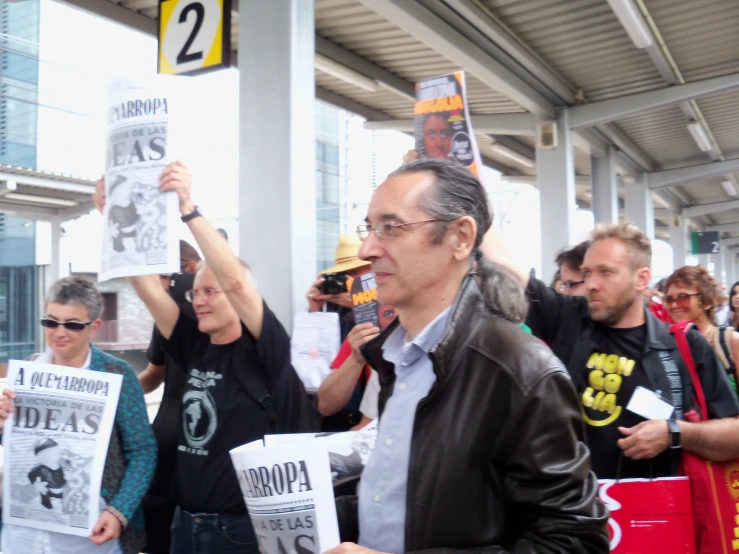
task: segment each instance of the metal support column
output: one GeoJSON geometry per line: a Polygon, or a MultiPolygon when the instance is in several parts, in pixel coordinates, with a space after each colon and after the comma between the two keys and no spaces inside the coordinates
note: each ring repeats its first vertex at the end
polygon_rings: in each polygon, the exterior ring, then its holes
{"type": "MultiPolygon", "coordinates": [[[[61,217],[57,216],[49,219],[51,226],[51,265],[49,266],[48,279],[48,287],[62,277],[61,276],[61,255],[62,221],[61,217]]],[[[45,296],[46,291],[43,292],[45,296]]]]}
{"type": "Polygon", "coordinates": [[[654,226],[654,210],[652,197],[652,193],[648,186],[646,174],[641,174],[634,182],[625,184],[625,202],[626,218],[646,233],[649,238],[653,240],[655,235],[654,226]]]}
{"type": "Polygon", "coordinates": [[[675,214],[671,217],[669,230],[670,234],[670,242],[673,252],[673,271],[678,269],[686,265],[686,261],[688,246],[688,234],[686,220],[681,214],[675,214]]]}
{"type": "Polygon", "coordinates": [[[576,208],[574,153],[572,134],[570,130],[567,112],[561,112],[557,122],[558,146],[554,149],[537,149],[536,155],[537,171],[540,197],[541,219],[542,279],[548,282],[557,270],[554,260],[556,252],[563,248],[572,246],[574,241],[572,225],[576,208]]]}
{"type": "Polygon", "coordinates": [[[607,155],[603,157],[592,157],[592,183],[593,211],[596,224],[601,223],[617,223],[619,219],[618,188],[616,168],[616,152],[615,147],[609,145],[607,155]]]}
{"type": "Polygon", "coordinates": [[[293,313],[305,308],[305,295],[316,274],[316,231],[314,106],[315,84],[314,77],[315,31],[313,0],[241,0],[239,24],[240,119],[239,220],[239,253],[252,267],[261,293],[285,327],[291,330],[293,313]]]}

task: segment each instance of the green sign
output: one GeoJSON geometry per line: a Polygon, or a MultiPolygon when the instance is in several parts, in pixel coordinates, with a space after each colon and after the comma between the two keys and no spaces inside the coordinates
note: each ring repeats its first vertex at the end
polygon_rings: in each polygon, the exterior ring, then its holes
{"type": "Polygon", "coordinates": [[[718,254],[720,251],[720,243],[719,232],[692,232],[692,255],[705,254],[718,254]]]}

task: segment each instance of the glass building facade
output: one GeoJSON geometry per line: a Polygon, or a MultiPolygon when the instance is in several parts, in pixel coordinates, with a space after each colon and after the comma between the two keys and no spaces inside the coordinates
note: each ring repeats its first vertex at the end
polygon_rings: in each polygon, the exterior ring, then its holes
{"type": "Polygon", "coordinates": [[[315,175],[316,197],[317,263],[317,273],[335,264],[335,252],[340,232],[341,211],[340,144],[341,139],[340,128],[340,110],[323,102],[315,102],[316,166],[315,175]]]}
{"type": "MultiPolygon", "coordinates": [[[[14,1],[0,0],[0,163],[37,169],[37,139],[38,101],[40,0],[24,0],[14,1]]],[[[10,359],[23,359],[38,350],[39,334],[38,315],[39,281],[39,269],[36,265],[35,238],[35,222],[0,213],[0,368],[10,359]]]]}

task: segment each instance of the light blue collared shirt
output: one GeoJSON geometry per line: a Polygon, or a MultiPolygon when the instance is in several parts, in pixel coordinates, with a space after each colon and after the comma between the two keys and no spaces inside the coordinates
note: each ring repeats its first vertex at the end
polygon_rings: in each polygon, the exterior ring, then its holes
{"type": "Polygon", "coordinates": [[[360,545],[376,550],[399,554],[405,551],[406,496],[411,444],[416,410],[419,402],[427,396],[436,379],[429,353],[441,339],[447,326],[450,308],[435,318],[410,344],[405,342],[407,331],[400,326],[389,336],[383,346],[383,359],[394,364],[396,377],[393,392],[381,417],[376,445],[363,472],[359,487],[359,515],[360,545]]]}

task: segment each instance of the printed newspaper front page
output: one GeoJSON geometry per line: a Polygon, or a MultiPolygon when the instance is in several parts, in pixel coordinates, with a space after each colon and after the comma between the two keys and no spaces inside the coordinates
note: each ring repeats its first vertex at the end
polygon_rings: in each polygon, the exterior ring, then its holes
{"type": "Polygon", "coordinates": [[[416,150],[421,157],[448,159],[454,161],[470,170],[479,178],[482,165],[477,143],[472,130],[466,97],[465,73],[461,71],[455,73],[427,79],[416,84],[416,96],[414,125],[415,129],[416,150]]]}
{"type": "Polygon", "coordinates": [[[113,374],[41,363],[10,360],[8,372],[8,387],[16,393],[15,410],[7,420],[3,431],[4,465],[3,494],[3,523],[30,527],[85,537],[89,535],[99,516],[100,492],[103,471],[122,383],[122,376],[113,374]]]}
{"type": "Polygon", "coordinates": [[[173,230],[179,222],[178,204],[176,193],[159,193],[159,177],[170,159],[168,154],[172,142],[168,136],[171,100],[168,87],[162,80],[155,80],[143,86],[122,77],[111,82],[108,97],[107,155],[105,176],[106,202],[104,213],[104,234],[102,266],[99,276],[100,281],[118,277],[152,274],[169,274],[179,271],[179,241],[173,230]]]}
{"type": "Polygon", "coordinates": [[[265,448],[262,439],[234,449],[230,453],[262,554],[318,554],[339,545],[339,536],[337,518],[329,465],[329,457],[325,444],[320,441],[309,441],[275,447],[265,448]]]}

